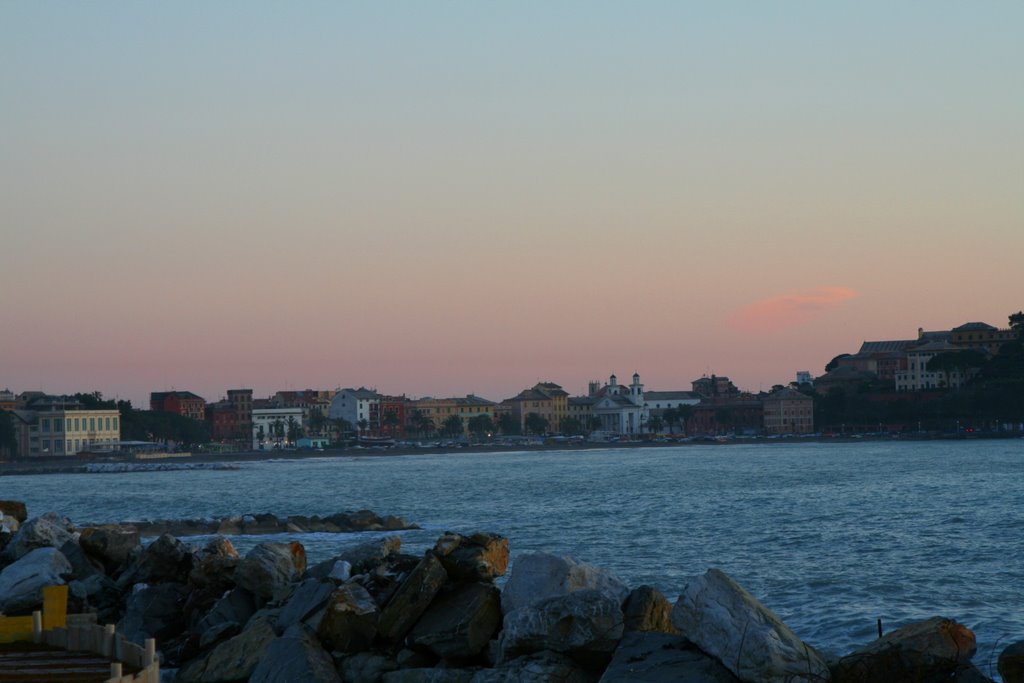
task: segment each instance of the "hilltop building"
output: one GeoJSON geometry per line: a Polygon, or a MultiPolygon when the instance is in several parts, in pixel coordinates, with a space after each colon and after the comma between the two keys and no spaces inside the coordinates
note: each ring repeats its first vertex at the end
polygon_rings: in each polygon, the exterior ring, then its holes
{"type": "Polygon", "coordinates": [[[794,389],[788,387],[773,392],[762,398],[763,420],[764,432],[768,434],[810,434],[814,432],[813,398],[794,389]]]}

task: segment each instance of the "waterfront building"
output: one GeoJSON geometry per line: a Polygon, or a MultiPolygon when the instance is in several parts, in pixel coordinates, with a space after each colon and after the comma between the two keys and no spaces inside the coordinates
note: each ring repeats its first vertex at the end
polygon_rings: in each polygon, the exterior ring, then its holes
{"type": "Polygon", "coordinates": [[[741,392],[727,377],[713,375],[705,376],[691,382],[692,392],[702,399],[719,399],[738,396],[741,392]]]}
{"type": "Polygon", "coordinates": [[[74,455],[80,452],[110,450],[116,448],[120,440],[120,412],[116,409],[85,409],[78,401],[64,397],[45,396],[33,400],[26,409],[13,410],[18,457],[27,457],[54,455],[74,455]]]}
{"type": "Polygon", "coordinates": [[[236,439],[239,431],[238,413],[230,401],[225,400],[209,404],[205,407],[213,438],[219,440],[236,439]]]}
{"type": "Polygon", "coordinates": [[[635,372],[631,386],[618,385],[616,375],[611,374],[608,385],[599,391],[592,408],[592,413],[600,431],[607,434],[630,435],[639,435],[644,431],[650,413],[645,401],[644,387],[640,380],[639,374],[635,372]]]}
{"type": "Polygon", "coordinates": [[[271,448],[280,448],[291,443],[289,436],[289,428],[297,428],[301,434],[302,408],[288,408],[264,407],[252,409],[252,449],[257,450],[265,450],[271,448]]]}
{"type": "Polygon", "coordinates": [[[16,395],[8,389],[0,390],[0,411],[13,411],[18,407],[18,403],[16,395]]]}
{"type": "Polygon", "coordinates": [[[199,421],[205,420],[206,401],[201,397],[189,391],[172,391],[168,392],[151,392],[150,409],[156,412],[166,412],[175,413],[199,421]]]}
{"type": "Polygon", "coordinates": [[[378,434],[380,426],[379,407],[381,397],[376,391],[363,387],[356,389],[350,388],[338,389],[331,402],[328,417],[333,420],[343,419],[347,422],[362,435],[378,434]]]}
{"type": "Polygon", "coordinates": [[[568,393],[559,385],[552,382],[541,382],[502,402],[518,424],[521,432],[526,433],[526,419],[529,414],[534,413],[548,422],[548,432],[558,433],[561,431],[562,422],[568,415],[568,393]]]}
{"type": "Polygon", "coordinates": [[[814,432],[813,406],[813,397],[791,388],[783,388],[769,394],[762,399],[763,420],[764,432],[768,434],[810,434],[814,432]]]}
{"type": "Polygon", "coordinates": [[[567,414],[569,418],[577,421],[585,433],[590,431],[592,426],[593,414],[593,406],[596,400],[591,396],[578,396],[567,398],[567,414]]]}
{"type": "MultiPolygon", "coordinates": [[[[463,426],[463,432],[467,432],[467,423],[471,418],[483,415],[493,420],[497,412],[495,402],[470,394],[464,397],[438,398],[427,397],[410,401],[406,404],[406,414],[409,420],[416,411],[432,423],[434,429],[440,429],[448,418],[454,415],[461,419],[463,426]]],[[[417,425],[409,423],[408,428],[414,431],[417,430],[417,425]]]]}
{"type": "Polygon", "coordinates": [[[236,414],[236,420],[238,427],[237,437],[248,438],[251,432],[252,427],[253,389],[230,389],[226,391],[228,402],[234,407],[236,414]]]}

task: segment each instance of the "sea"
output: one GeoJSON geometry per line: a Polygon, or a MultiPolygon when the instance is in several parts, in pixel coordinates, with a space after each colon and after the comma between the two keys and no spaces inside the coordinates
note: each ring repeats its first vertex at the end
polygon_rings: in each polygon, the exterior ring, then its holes
{"type": "MultiPolygon", "coordinates": [[[[250,513],[321,515],[360,509],[401,516],[423,528],[400,533],[406,552],[421,553],[444,531],[497,533],[509,537],[513,558],[536,550],[564,554],[611,571],[631,586],[654,585],[674,602],[690,580],[713,567],[725,571],[784,620],[804,640],[828,653],[843,654],[876,638],[879,618],[885,631],[935,615],[953,618],[974,629],[980,645],[974,663],[992,675],[999,650],[1024,636],[1024,438],[1011,440],[829,443],[761,443],[643,448],[316,458],[238,463],[237,469],[14,476],[0,478],[0,498],[26,500],[31,516],[54,510],[78,523],[227,516],[250,513]]],[[[305,545],[311,564],[380,534],[288,534],[305,545]]],[[[240,551],[276,537],[233,537],[240,551]]]]}

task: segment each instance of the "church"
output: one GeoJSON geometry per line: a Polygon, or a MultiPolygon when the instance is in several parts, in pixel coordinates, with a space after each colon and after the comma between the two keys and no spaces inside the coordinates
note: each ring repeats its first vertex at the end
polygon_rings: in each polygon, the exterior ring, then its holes
{"type": "Polygon", "coordinates": [[[599,428],[602,432],[626,435],[638,435],[645,431],[650,412],[645,401],[644,390],[639,374],[635,372],[632,383],[628,387],[619,385],[614,374],[610,376],[608,385],[599,392],[592,409],[592,415],[599,420],[599,428]]]}

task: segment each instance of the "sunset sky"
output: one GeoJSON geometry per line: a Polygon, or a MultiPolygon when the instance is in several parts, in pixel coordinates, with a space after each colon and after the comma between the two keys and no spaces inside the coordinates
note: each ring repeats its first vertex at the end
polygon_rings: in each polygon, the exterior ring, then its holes
{"type": "Polygon", "coordinates": [[[582,394],[588,380],[641,373],[648,389],[683,389],[704,373],[717,373],[752,391],[792,380],[797,369],[820,374],[828,359],[867,340],[913,338],[918,327],[943,330],[975,319],[1001,326],[1024,302],[1024,2],[541,2],[529,3],[415,2],[5,2],[0,5],[0,387],[56,393],[97,390],[145,405],[150,391],[185,388],[215,401],[230,387],[252,387],[260,397],[276,390],[364,385],[411,396],[476,394],[499,401],[542,379],[582,394]]]}

